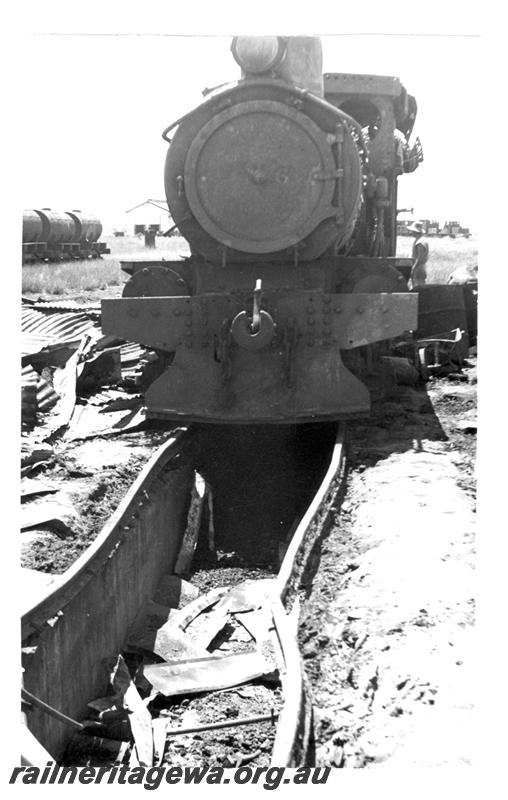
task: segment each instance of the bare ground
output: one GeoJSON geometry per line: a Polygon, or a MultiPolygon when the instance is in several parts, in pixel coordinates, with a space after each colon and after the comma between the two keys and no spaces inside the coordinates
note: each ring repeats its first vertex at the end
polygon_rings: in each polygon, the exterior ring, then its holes
{"type": "Polygon", "coordinates": [[[151,455],[167,436],[167,432],[147,431],[124,435],[121,439],[97,438],[79,443],[71,443],[68,449],[64,446],[52,463],[40,467],[37,471],[36,478],[58,489],[48,500],[48,496],[28,497],[23,507],[31,509],[49,502],[60,504],[63,509],[69,509],[61,525],[55,519],[21,532],[21,566],[52,574],[60,574],[70,567],[93,541],[116,509],[137,476],[151,455]]]}
{"type": "Polygon", "coordinates": [[[316,574],[305,599],[299,642],[314,695],[316,730],[316,764],[339,767],[408,766],[461,766],[471,764],[473,746],[471,657],[474,615],[474,491],[476,379],[473,368],[465,370],[470,382],[456,384],[441,378],[428,385],[428,393],[407,388],[396,401],[375,409],[371,420],[351,425],[349,488],[336,522],[316,556],[316,574]],[[471,422],[468,434],[455,428],[466,419],[471,422]]]}

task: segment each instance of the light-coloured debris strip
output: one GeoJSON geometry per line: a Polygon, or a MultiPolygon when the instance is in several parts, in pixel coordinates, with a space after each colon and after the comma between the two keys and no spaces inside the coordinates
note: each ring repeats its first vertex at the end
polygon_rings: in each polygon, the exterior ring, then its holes
{"type": "Polygon", "coordinates": [[[122,700],[124,707],[130,711],[129,720],[136,747],[137,760],[141,766],[153,766],[153,739],[151,715],[145,706],[132,680],[128,669],[123,657],[119,654],[111,676],[111,684],[117,695],[122,700]]]}
{"type": "Polygon", "coordinates": [[[219,602],[217,609],[226,609],[232,613],[244,612],[257,609],[267,602],[274,598],[277,588],[277,580],[274,578],[268,578],[257,580],[247,580],[230,590],[219,602]]]}
{"type": "Polygon", "coordinates": [[[205,659],[187,660],[175,663],[158,664],[144,667],[143,673],[152,685],[162,694],[166,696],[174,696],[227,688],[245,683],[273,672],[273,665],[261,654],[257,652],[236,654],[219,658],[211,656],[205,659]]]}

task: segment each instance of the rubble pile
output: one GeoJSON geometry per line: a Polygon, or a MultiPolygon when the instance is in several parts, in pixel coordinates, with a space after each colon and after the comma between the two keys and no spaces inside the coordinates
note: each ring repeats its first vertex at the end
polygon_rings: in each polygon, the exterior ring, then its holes
{"type": "Polygon", "coordinates": [[[276,579],[247,580],[232,588],[220,587],[204,593],[176,574],[167,574],[161,580],[153,599],[147,602],[133,622],[122,651],[106,665],[109,675],[107,694],[88,703],[88,717],[70,742],[65,761],[72,763],[111,763],[147,766],[203,764],[233,767],[248,763],[269,766],[282,698],[278,674],[285,669],[270,610],[276,591],[276,579]]]}
{"type": "Polygon", "coordinates": [[[137,465],[145,460],[150,449],[158,444],[158,435],[149,433],[136,443],[132,435],[146,429],[142,390],[145,365],[151,365],[156,355],[139,345],[101,334],[99,306],[81,305],[71,301],[51,302],[24,300],[22,305],[21,416],[21,497],[22,563],[31,575],[36,568],[54,574],[66,569],[88,544],[125,490],[137,465]],[[130,433],[132,439],[120,441],[118,434],[130,433]],[[93,445],[94,453],[87,451],[87,442],[93,445]]]}

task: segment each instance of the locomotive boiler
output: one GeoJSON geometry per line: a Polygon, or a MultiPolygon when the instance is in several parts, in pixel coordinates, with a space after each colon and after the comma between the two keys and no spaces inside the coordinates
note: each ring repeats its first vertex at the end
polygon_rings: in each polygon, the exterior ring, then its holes
{"type": "Polygon", "coordinates": [[[201,105],[166,129],[162,137],[169,142],[164,177],[168,207],[179,230],[189,243],[191,256],[184,260],[130,264],[132,274],[120,299],[102,301],[102,330],[142,343],[158,352],[157,375],[145,392],[148,415],[175,420],[235,423],[289,423],[344,418],[369,413],[370,401],[364,378],[369,346],[417,328],[417,296],[408,292],[403,270],[409,266],[395,256],[397,181],[401,173],[413,171],[423,157],[419,143],[409,144],[416,114],[416,103],[397,78],[371,75],[322,74],[321,45],[316,37],[235,37],[231,50],[242,71],[239,82],[213,90],[201,105]]]}

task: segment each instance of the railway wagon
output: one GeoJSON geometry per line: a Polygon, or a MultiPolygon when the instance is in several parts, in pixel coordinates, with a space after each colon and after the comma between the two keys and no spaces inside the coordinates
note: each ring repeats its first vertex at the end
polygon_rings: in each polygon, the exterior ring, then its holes
{"type": "Polygon", "coordinates": [[[416,102],[397,77],[322,72],[321,42],[317,37],[234,37],[231,50],[241,72],[238,82],[212,90],[201,105],[166,128],[162,135],[169,145],[163,177],[170,214],[190,246],[191,258],[179,261],[127,262],[123,267],[132,274],[120,299],[102,301],[102,330],[150,346],[158,352],[158,374],[145,394],[149,417],[223,423],[300,423],[368,414],[371,400],[364,379],[372,362],[368,347],[417,328],[417,296],[408,292],[406,278],[412,261],[396,257],[397,182],[401,175],[413,171],[423,159],[420,142],[410,143],[417,110],[416,102]]]}
{"type": "Polygon", "coordinates": [[[65,261],[99,257],[110,252],[105,243],[99,242],[102,232],[102,224],[97,217],[83,213],[79,210],[60,212],[48,208],[24,210],[23,215],[22,242],[22,253],[23,263],[31,263],[41,261],[65,261]]]}

